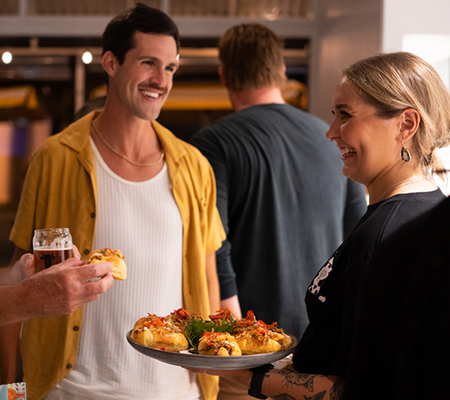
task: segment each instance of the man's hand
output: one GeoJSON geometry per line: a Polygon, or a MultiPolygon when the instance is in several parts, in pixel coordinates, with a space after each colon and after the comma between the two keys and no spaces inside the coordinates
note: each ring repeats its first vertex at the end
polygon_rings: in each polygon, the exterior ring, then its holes
{"type": "Polygon", "coordinates": [[[18,304],[19,309],[28,317],[46,317],[71,313],[86,303],[94,301],[112,285],[113,281],[111,272],[112,264],[108,262],[93,264],[86,264],[83,262],[72,258],[64,262],[32,276],[28,278],[19,285],[23,287],[25,295],[23,298],[22,304],[18,304]],[[101,278],[94,281],[89,281],[94,278],[101,278]]]}
{"type": "MultiPolygon", "coordinates": [[[[27,253],[22,255],[20,259],[15,263],[11,270],[9,278],[4,284],[13,284],[18,283],[27,278],[31,276],[35,273],[34,257],[33,254],[27,253]]],[[[81,257],[78,248],[73,244],[73,258],[80,259],[81,257]]]]}
{"type": "Polygon", "coordinates": [[[10,284],[18,283],[34,274],[35,269],[34,262],[34,258],[33,254],[27,253],[22,255],[20,259],[15,263],[11,270],[10,277],[10,284]]]}

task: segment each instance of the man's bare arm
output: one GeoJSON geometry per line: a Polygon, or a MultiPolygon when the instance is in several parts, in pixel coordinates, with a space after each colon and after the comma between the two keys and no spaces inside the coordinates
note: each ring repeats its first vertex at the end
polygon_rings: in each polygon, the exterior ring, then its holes
{"type": "Polygon", "coordinates": [[[220,305],[221,308],[225,308],[228,307],[233,314],[239,317],[242,317],[242,314],[239,301],[238,295],[235,295],[231,297],[226,299],[221,300],[220,305]]]}
{"type": "MultiPolygon", "coordinates": [[[[0,382],[15,382],[19,349],[19,338],[21,326],[21,321],[33,317],[40,317],[58,315],[70,313],[84,304],[94,300],[111,286],[113,282],[111,271],[112,265],[108,263],[104,263],[84,265],[82,261],[71,259],[63,263],[54,266],[49,269],[28,277],[18,284],[0,287],[0,382]],[[89,279],[103,276],[101,280],[89,282],[89,279]]],[[[21,257],[25,252],[17,247],[13,257],[13,261],[28,259],[26,256],[21,257]]],[[[23,272],[23,267],[18,270],[23,272]]],[[[34,263],[32,268],[34,273],[34,263]]]]}
{"type": "Polygon", "coordinates": [[[86,303],[94,301],[112,285],[113,281],[111,272],[112,265],[108,263],[86,264],[82,260],[70,259],[34,275],[17,284],[0,288],[0,324],[3,325],[21,321],[33,317],[46,317],[71,313],[86,303]],[[91,281],[89,279],[103,277],[99,280],[91,281]]]}
{"type": "MultiPolygon", "coordinates": [[[[26,278],[30,277],[35,273],[34,258],[33,254],[27,253],[23,250],[17,247],[16,248],[12,259],[11,266],[3,268],[0,268],[0,286],[12,285],[20,282],[26,278]]],[[[73,244],[73,258],[80,259],[80,254],[78,248],[73,244]]]]}
{"type": "Polygon", "coordinates": [[[206,274],[208,290],[209,295],[210,309],[212,313],[220,309],[220,289],[216,265],[216,258],[215,253],[211,253],[206,256],[206,274]]]}
{"type": "MultiPolygon", "coordinates": [[[[16,382],[16,377],[19,353],[19,342],[22,323],[17,321],[16,323],[5,325],[0,324],[0,382],[16,382]]],[[[11,261],[11,265],[14,265],[26,252],[26,251],[16,246],[11,261]]]]}

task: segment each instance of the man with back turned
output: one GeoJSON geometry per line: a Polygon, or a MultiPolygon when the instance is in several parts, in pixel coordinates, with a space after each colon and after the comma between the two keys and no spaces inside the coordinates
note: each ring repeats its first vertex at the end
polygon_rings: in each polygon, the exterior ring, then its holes
{"type": "Polygon", "coordinates": [[[342,176],[340,158],[336,148],[326,138],[327,124],[315,117],[285,103],[281,90],[286,80],[283,53],[283,41],[267,28],[259,24],[247,24],[233,27],[226,31],[219,41],[219,76],[227,91],[235,112],[204,128],[190,140],[209,160],[214,170],[217,186],[217,205],[228,238],[217,252],[217,264],[221,289],[222,306],[228,306],[236,313],[253,310],[257,318],[269,323],[276,321],[287,332],[300,338],[308,323],[305,304],[292,299],[304,299],[308,284],[329,256],[354,226],[366,209],[366,204],[363,187],[342,176]]]}

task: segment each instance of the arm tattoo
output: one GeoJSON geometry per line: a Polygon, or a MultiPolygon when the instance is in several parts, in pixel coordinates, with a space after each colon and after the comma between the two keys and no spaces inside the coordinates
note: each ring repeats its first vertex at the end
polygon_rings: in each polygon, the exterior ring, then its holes
{"type": "Polygon", "coordinates": [[[330,399],[333,400],[339,400],[343,398],[344,389],[345,385],[345,381],[341,378],[339,377],[334,384],[330,390],[330,399]]]}
{"type": "MultiPolygon", "coordinates": [[[[286,370],[280,370],[276,372],[285,377],[285,383],[283,384],[283,388],[289,389],[294,386],[303,387],[312,392],[314,391],[314,381],[315,375],[305,374],[301,374],[294,371],[286,370]]],[[[344,392],[344,380],[339,376],[330,390],[330,400],[341,400],[344,392]]],[[[303,395],[304,400],[321,400],[325,397],[327,390],[315,394],[310,397],[303,395]]],[[[275,400],[295,400],[295,398],[285,393],[271,397],[275,400]]]]}
{"type": "Polygon", "coordinates": [[[304,399],[305,400],[321,400],[325,397],[326,391],[322,391],[322,392],[316,394],[311,397],[308,397],[303,395],[304,399]]]}
{"type": "MultiPolygon", "coordinates": [[[[308,397],[303,395],[304,399],[305,400],[322,400],[324,397],[326,393],[326,391],[324,391],[311,396],[313,397],[308,397]]],[[[296,400],[295,398],[287,394],[283,394],[273,397],[271,397],[271,399],[276,400],[296,400]]]]}
{"type": "Polygon", "coordinates": [[[277,373],[284,376],[286,380],[285,386],[289,387],[292,386],[302,386],[306,388],[311,392],[314,390],[313,383],[314,375],[306,374],[300,374],[296,372],[288,370],[279,370],[277,373]]]}

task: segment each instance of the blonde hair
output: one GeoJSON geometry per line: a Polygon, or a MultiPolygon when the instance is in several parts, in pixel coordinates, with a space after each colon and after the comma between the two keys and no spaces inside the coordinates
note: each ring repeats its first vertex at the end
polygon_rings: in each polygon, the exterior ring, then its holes
{"type": "Polygon", "coordinates": [[[218,44],[219,52],[219,58],[224,71],[228,88],[236,92],[267,87],[277,87],[281,88],[286,81],[286,77],[283,69],[284,63],[283,53],[284,41],[275,35],[276,34],[263,25],[255,23],[253,24],[243,24],[229,28],[221,37],[218,44]]]}
{"type": "Polygon", "coordinates": [[[413,138],[413,155],[417,157],[425,175],[429,174],[429,170],[439,171],[442,165],[436,153],[436,149],[448,146],[450,139],[450,94],[439,76],[433,67],[416,55],[404,52],[382,54],[359,61],[344,70],[343,74],[352,84],[356,86],[362,99],[375,108],[379,117],[388,119],[400,115],[406,108],[414,108],[420,115],[421,119],[419,127],[413,138]]]}

